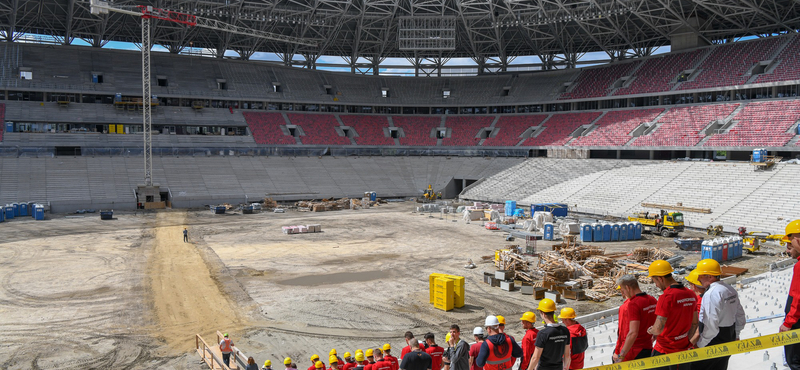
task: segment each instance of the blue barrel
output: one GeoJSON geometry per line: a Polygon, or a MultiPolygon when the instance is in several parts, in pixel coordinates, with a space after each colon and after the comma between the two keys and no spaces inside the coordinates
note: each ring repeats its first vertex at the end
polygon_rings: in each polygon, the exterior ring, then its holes
{"type": "Polygon", "coordinates": [[[5,207],[5,214],[6,220],[10,220],[14,218],[14,209],[12,204],[6,204],[5,207]]]}
{"type": "Polygon", "coordinates": [[[603,225],[599,223],[594,223],[592,224],[593,228],[593,241],[596,242],[602,242],[603,240],[603,225]]]}
{"type": "Polygon", "coordinates": [[[606,242],[611,241],[612,239],[612,225],[607,223],[602,225],[603,227],[603,236],[602,240],[606,242]]]}
{"type": "Polygon", "coordinates": [[[581,224],[580,233],[580,240],[583,242],[590,242],[592,241],[593,231],[592,226],[589,224],[581,224]]]}
{"type": "Polygon", "coordinates": [[[624,241],[628,240],[628,224],[626,223],[620,223],[619,225],[620,229],[619,234],[619,239],[620,241],[624,241]]]}
{"type": "Polygon", "coordinates": [[[611,225],[611,241],[619,241],[620,229],[620,228],[619,224],[615,224],[617,223],[611,225]]]}
{"type": "Polygon", "coordinates": [[[19,216],[28,216],[28,204],[26,203],[21,203],[18,205],[19,209],[19,216]]]}
{"type": "Polygon", "coordinates": [[[45,214],[44,210],[44,206],[40,205],[36,205],[35,207],[34,205],[34,210],[33,215],[35,220],[44,220],[44,216],[45,214]]]}
{"type": "Polygon", "coordinates": [[[370,195],[370,201],[376,201],[377,199],[377,193],[375,192],[371,192],[370,195]]]}
{"type": "Polygon", "coordinates": [[[554,225],[551,223],[545,223],[544,226],[544,239],[547,240],[553,240],[554,229],[554,225]]]}

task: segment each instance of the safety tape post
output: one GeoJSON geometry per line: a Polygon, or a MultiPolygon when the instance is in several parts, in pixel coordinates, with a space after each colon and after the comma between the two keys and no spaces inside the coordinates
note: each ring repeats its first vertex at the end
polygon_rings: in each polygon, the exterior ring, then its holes
{"type": "Polygon", "coordinates": [[[643,370],[694,362],[744,353],[782,346],[800,343],[800,328],[786,332],[729,342],[721,344],[663,355],[613,364],[587,368],[583,370],[643,370]]]}

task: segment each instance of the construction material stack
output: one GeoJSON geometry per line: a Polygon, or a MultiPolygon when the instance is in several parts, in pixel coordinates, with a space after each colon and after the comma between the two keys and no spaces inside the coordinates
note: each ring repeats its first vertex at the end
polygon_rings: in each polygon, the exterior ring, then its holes
{"type": "Polygon", "coordinates": [[[457,276],[437,273],[432,273],[429,277],[430,302],[435,308],[447,311],[457,308],[465,306],[465,278],[461,276],[457,276]]]}

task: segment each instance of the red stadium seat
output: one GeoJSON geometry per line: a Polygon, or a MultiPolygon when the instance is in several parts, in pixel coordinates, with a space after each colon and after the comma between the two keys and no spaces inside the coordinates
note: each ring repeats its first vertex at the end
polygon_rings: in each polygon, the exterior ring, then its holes
{"type": "Polygon", "coordinates": [[[351,127],[358,133],[358,137],[354,138],[358,145],[394,145],[394,139],[390,137],[385,137],[384,129],[389,127],[388,121],[386,116],[368,115],[363,116],[357,115],[341,115],[340,118],[345,125],[351,127]]]}
{"type": "Polygon", "coordinates": [[[249,127],[254,139],[257,144],[296,144],[294,137],[285,135],[281,129],[281,125],[286,125],[281,113],[251,112],[242,112],[249,127]]]}
{"type": "Polygon", "coordinates": [[[657,121],[661,125],[651,133],[637,138],[631,145],[636,146],[696,146],[705,136],[701,131],[714,120],[724,119],[728,116],[737,108],[739,104],[715,104],[713,105],[704,105],[672,108],[657,121]]]}
{"type": "Polygon", "coordinates": [[[349,137],[339,136],[334,127],[340,126],[334,115],[330,114],[309,114],[287,113],[290,123],[301,127],[306,136],[300,136],[301,144],[312,145],[352,145],[349,137]]]}
{"type": "Polygon", "coordinates": [[[582,70],[576,81],[576,85],[573,90],[562,94],[558,99],[577,99],[599,97],[607,96],[612,91],[611,86],[614,82],[620,78],[628,75],[640,62],[635,60],[634,62],[613,64],[597,68],[589,68],[582,70]]]}
{"type": "Polygon", "coordinates": [[[582,112],[578,113],[561,113],[555,114],[548,120],[544,124],[545,130],[536,137],[530,137],[523,142],[522,146],[562,146],[568,142],[572,138],[571,134],[579,127],[590,123],[602,113],[598,112],[582,112]]]}
{"type": "Polygon", "coordinates": [[[768,38],[760,40],[747,42],[739,42],[718,46],[712,49],[711,53],[698,67],[699,73],[694,80],[681,83],[678,89],[683,90],[740,85],[746,83],[750,76],[743,75],[758,61],[768,59],[785,40],[780,38],[768,38]]]}
{"type": "Polygon", "coordinates": [[[392,116],[395,127],[401,127],[405,136],[399,139],[401,145],[408,146],[435,146],[438,140],[429,136],[434,127],[439,127],[441,123],[441,117],[435,116],[392,116]]]}
{"type": "Polygon", "coordinates": [[[785,100],[783,101],[753,102],[746,105],[732,120],[739,122],[726,133],[715,135],[705,142],[703,146],[784,146],[791,140],[795,133],[786,133],[800,118],[800,100],[785,100]]]}
{"type": "Polygon", "coordinates": [[[579,137],[574,141],[570,143],[570,146],[622,146],[633,138],[630,134],[636,127],[645,122],[649,122],[655,119],[665,109],[659,108],[657,109],[640,109],[634,110],[612,111],[607,113],[595,123],[598,127],[586,136],[579,137]]]}
{"type": "Polygon", "coordinates": [[[484,142],[482,146],[514,146],[519,143],[522,139],[520,135],[525,132],[528,128],[540,125],[543,120],[548,117],[548,114],[535,114],[533,115],[507,116],[501,116],[495,125],[495,128],[499,129],[498,134],[494,137],[487,138],[484,142]]]}
{"type": "Polygon", "coordinates": [[[480,139],[476,137],[481,129],[490,126],[495,117],[491,116],[453,116],[445,118],[447,127],[451,129],[451,137],[442,139],[442,146],[474,146],[478,144],[480,139]]]}

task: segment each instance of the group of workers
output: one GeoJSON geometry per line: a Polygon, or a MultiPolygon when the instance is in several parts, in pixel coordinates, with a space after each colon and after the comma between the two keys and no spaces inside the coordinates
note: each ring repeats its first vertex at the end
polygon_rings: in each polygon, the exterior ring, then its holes
{"type": "MultiPolygon", "coordinates": [[[[475,327],[473,333],[474,343],[470,345],[462,338],[459,326],[454,323],[445,337],[446,347],[437,345],[434,333],[426,333],[423,341],[418,341],[410,331],[405,333],[406,347],[402,349],[399,359],[391,355],[391,345],[387,343],[379,348],[355,351],[355,356],[346,351],[342,360],[334,349],[330,351],[327,366],[317,354],[310,357],[312,365],[306,370],[511,370],[519,359],[519,370],[554,370],[583,369],[584,353],[589,346],[586,331],[576,320],[575,309],[564,307],[556,317],[556,303],[548,298],[540,300],[536,311],[543,321],[544,329],[536,329],[536,312],[525,312],[520,319],[524,335],[519,345],[512,335],[505,334],[505,317],[497,315],[487,316],[483,327],[475,327]]],[[[720,264],[712,259],[704,259],[685,277],[688,287],[675,279],[671,265],[665,260],[655,260],[648,266],[648,276],[662,293],[657,299],[642,291],[635,275],[624,275],[617,280],[617,288],[625,300],[619,309],[617,341],[611,359],[614,363],[663,355],[730,342],[738,340],[747,319],[736,290],[720,279],[722,273],[720,264]]],[[[800,219],[787,224],[784,240],[789,254],[799,261],[794,266],[781,332],[800,328],[800,219]]],[[[692,363],[666,366],[663,370],[686,370],[691,368],[707,370],[727,369],[730,356],[700,360],[692,363]]],[[[800,370],[800,344],[784,346],[786,361],[791,370],[800,370]]],[[[226,336],[219,346],[227,365],[233,344],[226,336]]],[[[283,360],[287,370],[296,368],[290,357],[283,360]]],[[[249,363],[247,370],[257,369],[251,357],[249,363]]],[[[261,370],[272,370],[269,359],[261,370]]]]}

